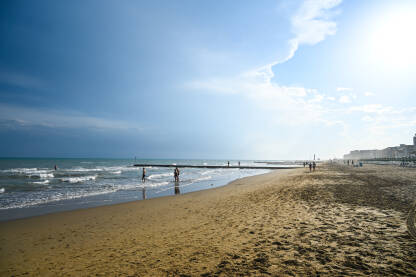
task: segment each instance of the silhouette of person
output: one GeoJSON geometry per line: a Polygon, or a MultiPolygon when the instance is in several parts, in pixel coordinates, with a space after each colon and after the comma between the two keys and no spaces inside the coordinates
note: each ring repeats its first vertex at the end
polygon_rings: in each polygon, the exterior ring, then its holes
{"type": "Polygon", "coordinates": [[[179,182],[179,178],[180,172],[177,166],[174,171],[175,182],[179,182]]]}
{"type": "Polygon", "coordinates": [[[146,172],[146,170],[143,166],[142,175],[142,182],[145,182],[146,172]]]}
{"type": "Polygon", "coordinates": [[[313,165],[313,171],[315,171],[316,165],[316,163],[314,161],[312,167],[313,165]]]}
{"type": "Polygon", "coordinates": [[[312,170],[312,163],[309,162],[309,167],[311,173],[312,170]]]}

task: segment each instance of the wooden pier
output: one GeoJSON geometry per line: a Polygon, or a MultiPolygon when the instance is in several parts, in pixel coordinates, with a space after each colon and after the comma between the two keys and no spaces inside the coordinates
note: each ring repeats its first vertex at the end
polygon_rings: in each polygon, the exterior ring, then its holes
{"type": "Polygon", "coordinates": [[[183,168],[197,168],[218,169],[268,169],[272,170],[281,169],[291,169],[298,168],[301,166],[286,167],[288,166],[231,166],[223,165],[225,166],[219,165],[185,165],[177,164],[179,165],[169,164],[134,164],[135,167],[161,167],[176,168],[174,167],[183,168]]]}

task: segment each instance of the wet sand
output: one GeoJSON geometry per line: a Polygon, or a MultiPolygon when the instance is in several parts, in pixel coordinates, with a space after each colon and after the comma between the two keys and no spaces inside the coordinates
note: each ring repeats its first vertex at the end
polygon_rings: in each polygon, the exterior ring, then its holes
{"type": "Polygon", "coordinates": [[[241,179],[221,188],[175,196],[54,214],[26,219],[0,223],[0,276],[8,276],[184,276],[330,276],[395,275],[416,276],[416,241],[409,236],[406,226],[407,212],[416,197],[416,170],[387,166],[370,165],[360,168],[327,164],[318,167],[316,172],[310,173],[306,169],[278,170],[268,174],[241,179]]]}

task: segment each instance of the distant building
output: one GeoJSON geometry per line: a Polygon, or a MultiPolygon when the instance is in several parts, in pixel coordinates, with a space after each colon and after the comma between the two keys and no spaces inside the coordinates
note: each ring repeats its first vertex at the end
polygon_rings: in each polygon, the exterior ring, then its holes
{"type": "Polygon", "coordinates": [[[416,157],[416,133],[413,139],[413,145],[409,145],[401,144],[395,147],[388,147],[384,149],[380,150],[356,150],[352,151],[348,154],[344,154],[344,159],[365,159],[388,158],[399,158],[416,157]]]}

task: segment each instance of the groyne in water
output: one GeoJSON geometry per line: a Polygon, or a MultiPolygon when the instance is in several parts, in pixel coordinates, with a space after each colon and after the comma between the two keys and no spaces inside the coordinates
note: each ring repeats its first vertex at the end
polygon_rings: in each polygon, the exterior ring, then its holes
{"type": "Polygon", "coordinates": [[[269,169],[273,170],[278,169],[289,169],[298,168],[301,166],[289,166],[291,167],[285,166],[244,166],[212,165],[196,165],[166,164],[134,164],[135,167],[167,167],[174,168],[172,167],[185,168],[198,168],[219,169],[269,169]]]}

